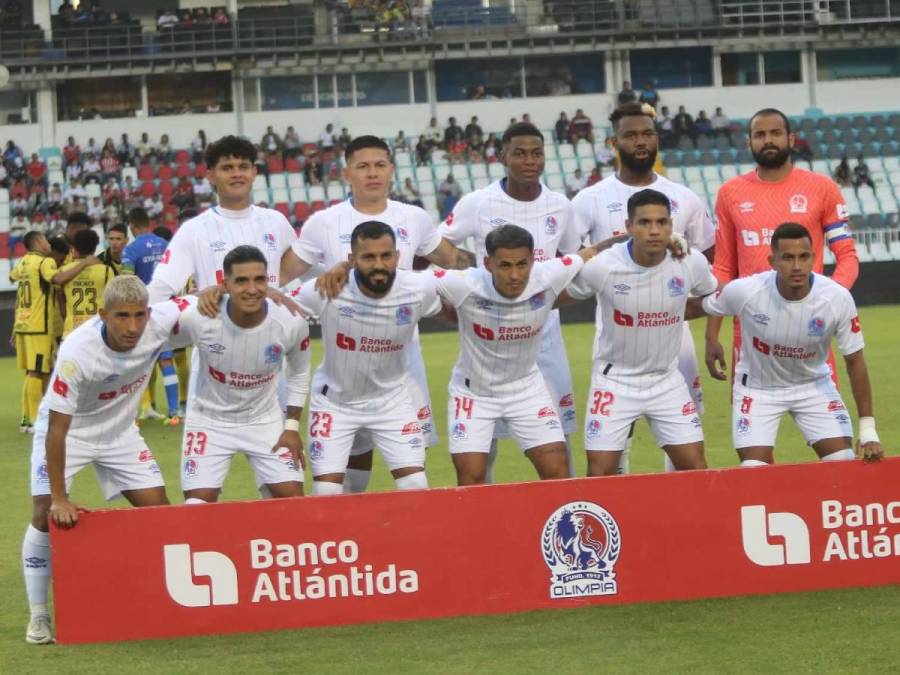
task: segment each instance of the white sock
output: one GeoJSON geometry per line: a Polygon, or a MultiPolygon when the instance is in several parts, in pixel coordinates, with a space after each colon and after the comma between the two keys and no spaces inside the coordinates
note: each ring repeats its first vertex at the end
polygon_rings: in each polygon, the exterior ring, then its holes
{"type": "Polygon", "coordinates": [[[313,495],[339,495],[344,493],[344,488],[343,484],[326,481],[322,481],[314,480],[313,485],[313,495]]]}
{"type": "Polygon", "coordinates": [[[630,473],[630,465],[629,456],[633,441],[633,437],[629,437],[626,441],[625,447],[620,457],[618,471],[617,469],[617,474],[621,475],[630,473]]]}
{"type": "Polygon", "coordinates": [[[741,460],[740,467],[756,467],[769,466],[769,463],[759,460],[751,459],[741,460]]]}
{"type": "Polygon", "coordinates": [[[853,450],[849,448],[837,451],[822,457],[822,461],[846,461],[855,459],[855,454],[853,450]]]}
{"type": "Polygon", "coordinates": [[[366,491],[370,481],[371,475],[371,471],[347,468],[344,475],[343,483],[344,493],[362,493],[366,491]]]}
{"type": "Polygon", "coordinates": [[[570,478],[574,478],[577,474],[575,469],[573,453],[571,444],[568,434],[565,437],[566,448],[566,452],[568,469],[568,474],[570,478]]]}
{"type": "Polygon", "coordinates": [[[208,503],[204,500],[198,498],[192,497],[190,498],[185,499],[184,503],[185,505],[194,504],[204,504],[208,503]]]}
{"type": "Polygon", "coordinates": [[[29,523],[24,536],[22,548],[22,560],[26,590],[31,610],[31,616],[49,616],[48,606],[49,589],[51,578],[51,556],[48,532],[42,532],[29,523]]]}
{"type": "Polygon", "coordinates": [[[492,484],[495,482],[494,477],[494,466],[498,456],[499,444],[498,439],[492,439],[487,461],[487,465],[485,477],[485,484],[492,484]]]}
{"type": "Polygon", "coordinates": [[[427,477],[424,471],[420,471],[415,473],[395,479],[396,486],[398,490],[427,489],[428,487],[427,477]]]}

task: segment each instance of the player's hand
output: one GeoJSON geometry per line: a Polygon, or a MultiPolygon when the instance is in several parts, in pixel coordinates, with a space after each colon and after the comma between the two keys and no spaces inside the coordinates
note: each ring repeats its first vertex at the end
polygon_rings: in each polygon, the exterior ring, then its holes
{"type": "Polygon", "coordinates": [[[861,445],[859,441],[857,441],[856,450],[856,454],[858,458],[865,462],[877,462],[883,459],[883,450],[879,441],[871,441],[861,445]]]}
{"type": "Polygon", "coordinates": [[[708,341],[706,345],[705,362],[711,376],[715,379],[724,381],[727,380],[727,364],[724,349],[720,342],[710,342],[708,341]]]}
{"type": "Polygon", "coordinates": [[[16,351],[16,336],[13,332],[10,336],[9,341],[9,345],[14,352],[16,351]]]}
{"type": "Polygon", "coordinates": [[[685,257],[690,251],[689,245],[686,239],[680,234],[673,231],[668,244],[668,249],[675,258],[680,259],[685,257]]]}
{"type": "Polygon", "coordinates": [[[292,298],[276,289],[271,287],[269,287],[267,291],[267,297],[275,304],[283,307],[289,311],[292,315],[307,318],[306,316],[300,307],[292,298]]]}
{"type": "Polygon", "coordinates": [[[289,450],[297,468],[302,471],[306,467],[302,439],[298,431],[284,430],[272,450],[272,454],[277,454],[289,450]]]}
{"type": "Polygon", "coordinates": [[[58,500],[52,500],[49,513],[52,520],[61,528],[66,529],[74,527],[78,520],[79,512],[87,510],[85,508],[75,504],[66,498],[58,500]]]}
{"type": "Polygon", "coordinates": [[[347,283],[349,275],[349,263],[344,262],[336,265],[316,279],[315,287],[321,296],[330,300],[336,297],[347,283]]]}
{"type": "Polygon", "coordinates": [[[204,316],[211,318],[215,318],[218,314],[221,301],[224,294],[223,286],[215,285],[209,287],[198,293],[198,297],[197,310],[204,316]]]}

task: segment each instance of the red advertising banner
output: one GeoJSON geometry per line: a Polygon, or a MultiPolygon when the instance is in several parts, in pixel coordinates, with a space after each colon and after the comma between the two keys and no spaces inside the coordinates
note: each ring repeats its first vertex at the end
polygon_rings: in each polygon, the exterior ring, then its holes
{"type": "Polygon", "coordinates": [[[557,481],[410,492],[100,511],[84,514],[74,530],[51,532],[58,640],[63,643],[96,642],[509,612],[600,603],[630,603],[900,583],[900,457],[874,465],[844,462],[557,481]],[[123,598],[134,609],[127,622],[120,619],[123,598]]]}

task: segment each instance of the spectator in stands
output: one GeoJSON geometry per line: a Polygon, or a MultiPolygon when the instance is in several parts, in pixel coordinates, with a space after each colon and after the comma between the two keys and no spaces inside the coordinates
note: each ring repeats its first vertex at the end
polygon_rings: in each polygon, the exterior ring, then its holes
{"type": "Polygon", "coordinates": [[[146,197],[143,202],[143,209],[147,212],[149,217],[152,219],[158,218],[162,213],[164,209],[164,205],[159,194],[156,194],[151,197],[146,197]]]}
{"type": "Polygon", "coordinates": [[[660,144],[663,149],[668,149],[674,147],[675,143],[674,126],[674,121],[667,106],[662,106],[661,112],[655,120],[657,132],[660,140],[660,144]]]}
{"type": "Polygon", "coordinates": [[[193,190],[199,208],[206,208],[212,205],[213,193],[212,187],[206,176],[199,178],[195,178],[193,190]]]}
{"type": "Polygon", "coordinates": [[[340,152],[342,155],[346,149],[349,145],[352,140],[352,136],[351,135],[345,126],[342,130],[338,140],[340,152]]]}
{"type": "Polygon", "coordinates": [[[102,157],[103,152],[109,151],[115,154],[117,151],[116,146],[112,138],[108,137],[104,143],[103,147],[100,153],[95,155],[97,158],[102,157]]]}
{"type": "Polygon", "coordinates": [[[323,180],[323,169],[321,161],[318,155],[311,155],[308,158],[304,166],[304,176],[307,184],[312,185],[320,185],[323,180]]]}
{"type": "Polygon", "coordinates": [[[467,143],[468,157],[468,161],[473,163],[484,162],[484,143],[481,137],[474,137],[477,141],[474,143],[467,143]]]}
{"type": "Polygon", "coordinates": [[[333,152],[337,143],[337,135],[335,134],[333,124],[329,123],[319,137],[319,147],[322,152],[326,151],[333,152]]]}
{"type": "Polygon", "coordinates": [[[68,220],[63,212],[52,213],[49,220],[47,223],[47,235],[52,238],[61,236],[64,232],[68,220]]]}
{"type": "Polygon", "coordinates": [[[94,225],[102,225],[103,209],[103,205],[99,196],[94,196],[90,201],[87,208],[87,213],[89,217],[94,225]]]}
{"type": "Polygon", "coordinates": [[[158,30],[167,30],[172,29],[179,24],[179,17],[173,9],[163,9],[157,19],[157,24],[158,30]]]}
{"type": "Polygon", "coordinates": [[[102,195],[104,204],[108,204],[112,202],[121,202],[121,193],[115,180],[108,180],[104,186],[102,195]]]}
{"type": "Polygon", "coordinates": [[[63,193],[59,183],[53,183],[48,192],[47,199],[48,197],[48,210],[52,213],[54,213],[61,209],[62,209],[64,200],[63,193]]]}
{"type": "Polygon", "coordinates": [[[798,159],[805,160],[808,164],[811,171],[813,170],[813,165],[812,161],[814,156],[812,149],[807,141],[800,135],[795,133],[794,145],[791,151],[792,155],[792,159],[796,164],[798,159]]]}
{"type": "Polygon", "coordinates": [[[133,208],[141,206],[141,198],[139,189],[133,182],[132,176],[129,175],[124,178],[123,184],[120,190],[120,200],[124,211],[129,211],[133,208]]]}
{"type": "Polygon", "coordinates": [[[419,207],[424,208],[420,193],[413,184],[411,177],[406,177],[401,193],[402,200],[408,203],[419,207]]]}
{"type": "Polygon", "coordinates": [[[8,172],[5,165],[0,161],[0,187],[7,188],[9,187],[9,181],[8,172]]]}
{"type": "Polygon", "coordinates": [[[561,112],[559,118],[556,122],[555,127],[555,135],[556,141],[560,144],[569,141],[569,129],[570,123],[565,112],[561,112]]]}
{"type": "Polygon", "coordinates": [[[189,28],[193,27],[195,23],[193,15],[189,9],[185,9],[181,11],[179,16],[178,25],[179,28],[189,28]]]}
{"type": "Polygon", "coordinates": [[[267,156],[264,150],[259,149],[257,153],[257,157],[254,163],[257,170],[258,175],[262,175],[268,179],[269,174],[267,156]]]}
{"type": "Polygon", "coordinates": [[[3,160],[8,164],[13,164],[17,159],[21,160],[23,156],[21,149],[11,140],[7,142],[6,147],[3,153],[3,160]]]}
{"type": "Polygon", "coordinates": [[[587,180],[587,186],[589,187],[601,181],[602,179],[602,172],[599,166],[595,166],[591,171],[590,175],[587,180]]]}
{"type": "Polygon", "coordinates": [[[212,19],[214,26],[226,26],[230,24],[230,19],[225,9],[220,7],[215,10],[212,19]]]}
{"type": "Polygon", "coordinates": [[[697,136],[711,137],[713,133],[713,129],[711,121],[704,110],[699,111],[697,119],[695,121],[695,132],[697,136]]]}
{"type": "Polygon", "coordinates": [[[454,178],[453,174],[449,173],[444,181],[439,185],[437,199],[438,203],[440,220],[443,221],[452,211],[462,194],[461,188],[454,178]]]}
{"type": "Polygon", "coordinates": [[[31,223],[23,211],[17,211],[15,216],[10,224],[9,234],[8,238],[9,256],[10,260],[14,259],[15,249],[18,243],[23,241],[25,235],[31,228],[31,223]]]}
{"type": "Polygon", "coordinates": [[[478,84],[472,91],[470,98],[472,100],[484,100],[486,97],[486,92],[484,84],[478,84]]]}
{"type": "Polygon", "coordinates": [[[29,210],[27,198],[21,194],[17,194],[13,199],[10,205],[10,210],[14,213],[19,211],[26,212],[29,210]]]}
{"type": "Polygon", "coordinates": [[[75,201],[76,197],[82,200],[86,199],[86,192],[84,187],[83,187],[78,179],[71,179],[68,183],[64,191],[64,203],[68,206],[75,201]]]}
{"type": "Polygon", "coordinates": [[[154,149],[151,142],[150,142],[148,133],[144,132],[137,144],[136,149],[136,156],[141,160],[148,159],[154,155],[154,149]]]}
{"type": "Polygon", "coordinates": [[[483,152],[484,159],[488,163],[492,163],[499,161],[499,157],[502,150],[502,142],[497,137],[495,133],[491,131],[484,145],[483,152]]]}
{"type": "Polygon", "coordinates": [[[854,192],[858,195],[859,186],[866,185],[872,189],[873,193],[876,193],[876,186],[870,174],[870,171],[862,155],[859,155],[857,159],[857,163],[853,170],[854,177],[853,182],[854,192]]]}
{"type": "Polygon", "coordinates": [[[847,156],[845,154],[839,164],[834,170],[833,177],[836,183],[841,187],[851,187],[853,184],[853,177],[847,156]]]}
{"type": "Polygon", "coordinates": [[[686,137],[690,138],[693,143],[696,137],[693,118],[690,114],[686,112],[685,107],[682,105],[673,119],[673,131],[676,144],[681,142],[682,138],[686,137]]]}
{"type": "Polygon", "coordinates": [[[262,150],[271,156],[277,154],[281,151],[282,143],[281,139],[274,131],[272,126],[268,126],[266,132],[261,140],[260,146],[262,150]]]}
{"type": "Polygon", "coordinates": [[[571,121],[569,133],[570,137],[570,141],[574,146],[580,139],[584,139],[593,145],[594,137],[592,123],[589,117],[584,113],[582,109],[578,109],[571,121]]]}
{"type": "Polygon", "coordinates": [[[289,158],[296,157],[302,149],[302,141],[293,126],[288,126],[283,140],[284,152],[284,157],[285,161],[289,158]]]}
{"type": "Polygon", "coordinates": [[[450,117],[448,125],[444,132],[442,148],[443,147],[450,152],[451,144],[457,144],[465,141],[465,134],[463,128],[459,125],[458,125],[455,117],[450,117]]]}
{"type": "Polygon", "coordinates": [[[638,101],[643,104],[645,103],[651,105],[655,110],[658,106],[659,102],[659,96],[652,82],[646,82],[638,97],[638,101]]]}
{"type": "Polygon", "coordinates": [[[114,200],[104,205],[103,209],[102,220],[108,234],[111,230],[111,228],[121,223],[121,211],[118,200],[114,200]]]}
{"type": "Polygon", "coordinates": [[[136,147],[130,142],[127,134],[123,133],[121,136],[121,141],[116,150],[116,154],[119,162],[122,166],[133,164],[136,153],[136,147]]]}
{"type": "Polygon", "coordinates": [[[68,136],[67,143],[62,150],[64,166],[66,167],[71,164],[80,162],[80,155],[81,151],[79,146],[75,141],[74,137],[68,136]]]}
{"type": "Polygon", "coordinates": [[[482,143],[483,137],[483,130],[479,123],[477,116],[473,116],[465,129],[465,137],[469,145],[477,145],[482,143]]]}
{"type": "Polygon", "coordinates": [[[432,151],[432,147],[428,142],[425,135],[420,135],[417,143],[415,147],[416,165],[421,166],[427,165],[430,161],[432,151]]]}
{"type": "MultiPolygon", "coordinates": [[[[83,169],[81,164],[75,162],[68,165],[65,170],[65,176],[66,182],[70,182],[73,180],[77,180],[82,177],[83,169]]],[[[89,158],[93,157],[92,153],[85,153],[85,162],[89,158]]],[[[99,172],[99,162],[97,166],[99,172]]]]}
{"type": "Polygon", "coordinates": [[[733,147],[733,141],[731,137],[731,124],[730,120],[723,112],[722,107],[717,107],[711,120],[714,137],[723,136],[728,139],[730,145],[733,147]]]}
{"type": "Polygon", "coordinates": [[[117,183],[119,179],[120,161],[117,155],[107,150],[104,154],[100,161],[102,169],[104,180],[114,179],[117,183]]]}
{"type": "Polygon", "coordinates": [[[574,172],[568,179],[566,182],[566,193],[568,198],[571,199],[581,190],[587,185],[587,179],[584,177],[580,168],[574,170],[574,172]]]}
{"type": "Polygon", "coordinates": [[[60,6],[58,10],[58,15],[62,20],[63,23],[67,25],[71,23],[71,20],[74,13],[74,8],[70,1],[71,0],[63,0],[63,2],[60,6]]]}
{"type": "Polygon", "coordinates": [[[509,128],[516,125],[518,122],[516,117],[511,117],[510,120],[509,124],[507,128],[509,128]]]}
{"type": "Polygon", "coordinates": [[[192,184],[186,176],[179,179],[177,187],[170,200],[170,204],[177,207],[180,210],[191,208],[196,208],[196,200],[192,184]]]}
{"type": "Polygon", "coordinates": [[[207,139],[204,130],[200,129],[197,134],[191,142],[192,156],[192,161],[196,164],[201,164],[204,160],[204,154],[207,144],[207,139]]]}
{"type": "Polygon", "coordinates": [[[439,127],[437,119],[438,118],[432,117],[429,124],[426,128],[423,133],[429,146],[429,149],[432,150],[440,145],[444,138],[444,131],[439,127]]]}
{"type": "Polygon", "coordinates": [[[620,106],[637,101],[637,93],[633,90],[629,81],[624,81],[622,90],[619,93],[617,97],[618,106],[620,106]]]}
{"type": "Polygon", "coordinates": [[[30,162],[26,166],[27,185],[30,187],[35,184],[47,185],[47,165],[41,161],[37,153],[32,153],[30,162]]]}
{"type": "Polygon", "coordinates": [[[194,18],[194,22],[196,26],[201,27],[206,27],[212,24],[212,20],[206,8],[204,7],[200,7],[195,10],[194,18]]]}
{"type": "Polygon", "coordinates": [[[90,137],[88,142],[83,150],[83,153],[91,153],[96,156],[100,156],[101,149],[93,137],[90,137]]]}
{"type": "Polygon", "coordinates": [[[184,99],[181,107],[179,110],[179,114],[193,114],[193,107],[189,99],[184,99]]]}
{"type": "MultiPolygon", "coordinates": [[[[102,179],[102,167],[100,161],[92,154],[86,154],[83,166],[83,173],[81,177],[85,183],[90,182],[100,183],[102,179]]],[[[72,173],[74,173],[73,167],[78,165],[71,165],[67,171],[67,177],[70,173],[69,169],[73,169],[72,173]]],[[[79,178],[75,174],[72,178],[79,178]]],[[[105,154],[109,154],[108,150],[105,154]]]]}
{"type": "Polygon", "coordinates": [[[409,152],[410,148],[410,143],[403,130],[399,130],[393,140],[393,144],[392,149],[394,153],[398,152],[409,152]]]}
{"type": "Polygon", "coordinates": [[[49,208],[46,191],[43,184],[39,183],[35,183],[31,189],[28,200],[28,212],[33,215],[39,212],[46,212],[49,208]]]}
{"type": "Polygon", "coordinates": [[[157,156],[160,162],[170,163],[174,159],[174,155],[168,134],[162,134],[157,149],[157,156]]]}

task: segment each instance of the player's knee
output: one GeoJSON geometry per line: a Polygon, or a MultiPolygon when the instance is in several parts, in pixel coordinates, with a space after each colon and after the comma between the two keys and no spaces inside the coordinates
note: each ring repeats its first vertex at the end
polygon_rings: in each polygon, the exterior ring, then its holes
{"type": "Polygon", "coordinates": [[[588,476],[594,477],[601,476],[616,475],[618,471],[619,459],[622,453],[618,452],[594,451],[587,451],[588,465],[588,476]]]}
{"type": "Polygon", "coordinates": [[[347,467],[353,469],[360,471],[372,471],[374,451],[370,450],[365,453],[358,455],[351,455],[348,461],[347,467]]]}
{"type": "Polygon", "coordinates": [[[761,460],[753,459],[745,459],[740,462],[740,466],[745,468],[762,467],[770,465],[766,462],[761,460]]]}
{"type": "Polygon", "coordinates": [[[49,532],[49,513],[50,501],[49,497],[37,497],[33,499],[33,510],[31,523],[34,528],[42,532],[49,532]]]}
{"type": "Polygon", "coordinates": [[[344,491],[342,483],[337,483],[325,480],[320,480],[316,479],[313,483],[313,489],[312,493],[314,496],[327,495],[338,495],[343,494],[344,491]]]}
{"type": "Polygon", "coordinates": [[[406,475],[395,476],[395,482],[398,490],[428,489],[428,484],[427,477],[423,469],[419,469],[414,472],[406,475]]]}
{"type": "Polygon", "coordinates": [[[856,458],[854,451],[850,447],[832,452],[821,457],[821,461],[848,461],[856,458]]]}

